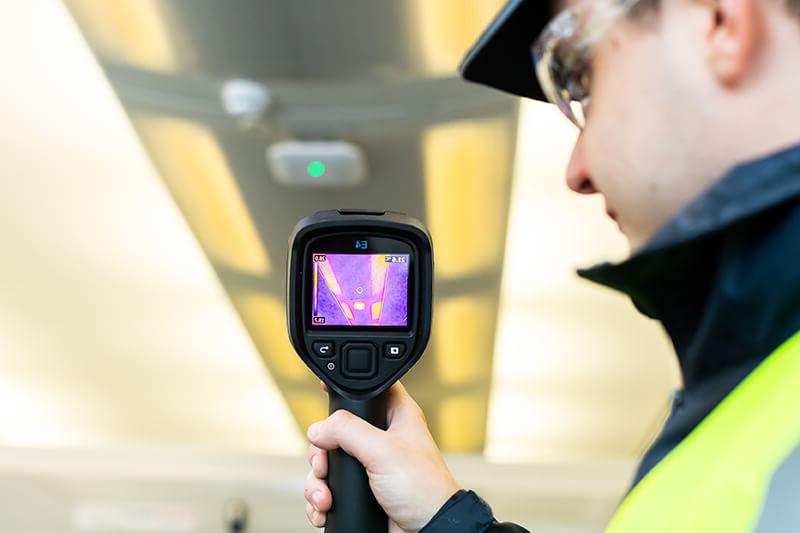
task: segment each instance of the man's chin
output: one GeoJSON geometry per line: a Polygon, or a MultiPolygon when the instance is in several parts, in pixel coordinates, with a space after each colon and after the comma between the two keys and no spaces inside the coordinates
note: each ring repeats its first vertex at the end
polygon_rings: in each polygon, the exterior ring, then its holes
{"type": "Polygon", "coordinates": [[[627,241],[629,245],[629,255],[632,256],[638,253],[646,244],[649,241],[650,235],[644,236],[633,233],[625,230],[624,228],[620,227],[620,232],[625,236],[627,241]]]}

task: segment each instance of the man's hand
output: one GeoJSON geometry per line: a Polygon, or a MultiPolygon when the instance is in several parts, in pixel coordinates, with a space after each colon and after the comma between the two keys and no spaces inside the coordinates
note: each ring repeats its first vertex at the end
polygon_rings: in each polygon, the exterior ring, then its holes
{"type": "Polygon", "coordinates": [[[306,512],[311,523],[317,527],[323,527],[332,504],[332,496],[325,480],[328,469],[328,450],[341,448],[364,465],[368,475],[370,486],[377,500],[390,519],[389,533],[418,532],[459,488],[449,471],[428,429],[423,412],[398,381],[388,391],[387,428],[385,432],[344,410],[337,411],[326,419],[309,426],[308,437],[311,442],[308,451],[308,459],[312,467],[306,479],[304,494],[307,501],[306,512]]]}

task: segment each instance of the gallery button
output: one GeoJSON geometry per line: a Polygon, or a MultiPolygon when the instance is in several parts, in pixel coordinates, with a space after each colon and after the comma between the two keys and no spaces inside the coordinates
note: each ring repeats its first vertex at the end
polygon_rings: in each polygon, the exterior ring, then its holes
{"type": "Polygon", "coordinates": [[[370,344],[362,343],[364,344],[347,344],[343,349],[343,373],[346,377],[355,378],[368,378],[373,376],[376,370],[376,350],[374,346],[370,344]]]}
{"type": "Polygon", "coordinates": [[[313,350],[316,355],[323,358],[328,358],[333,357],[334,353],[334,344],[331,342],[314,342],[313,345],[313,350]]]}
{"type": "Polygon", "coordinates": [[[386,358],[395,359],[399,359],[405,354],[406,350],[406,345],[401,343],[388,343],[384,345],[384,354],[386,358]]]}

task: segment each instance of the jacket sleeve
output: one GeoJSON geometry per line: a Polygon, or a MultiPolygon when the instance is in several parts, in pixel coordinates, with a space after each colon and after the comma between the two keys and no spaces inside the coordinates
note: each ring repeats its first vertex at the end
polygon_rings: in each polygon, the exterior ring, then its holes
{"type": "Polygon", "coordinates": [[[472,490],[468,491],[462,489],[457,492],[445,503],[428,523],[418,533],[530,533],[527,529],[512,523],[498,523],[493,516],[490,506],[472,490]]]}

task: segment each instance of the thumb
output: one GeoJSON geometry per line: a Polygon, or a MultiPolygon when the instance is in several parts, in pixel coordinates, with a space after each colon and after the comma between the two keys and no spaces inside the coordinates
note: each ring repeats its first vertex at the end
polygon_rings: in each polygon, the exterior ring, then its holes
{"type": "Polygon", "coordinates": [[[388,448],[388,438],[385,432],[346,410],[339,409],[326,419],[311,425],[308,430],[307,435],[312,444],[324,449],[329,450],[340,448],[363,464],[367,468],[379,462],[384,458],[388,448]]]}

